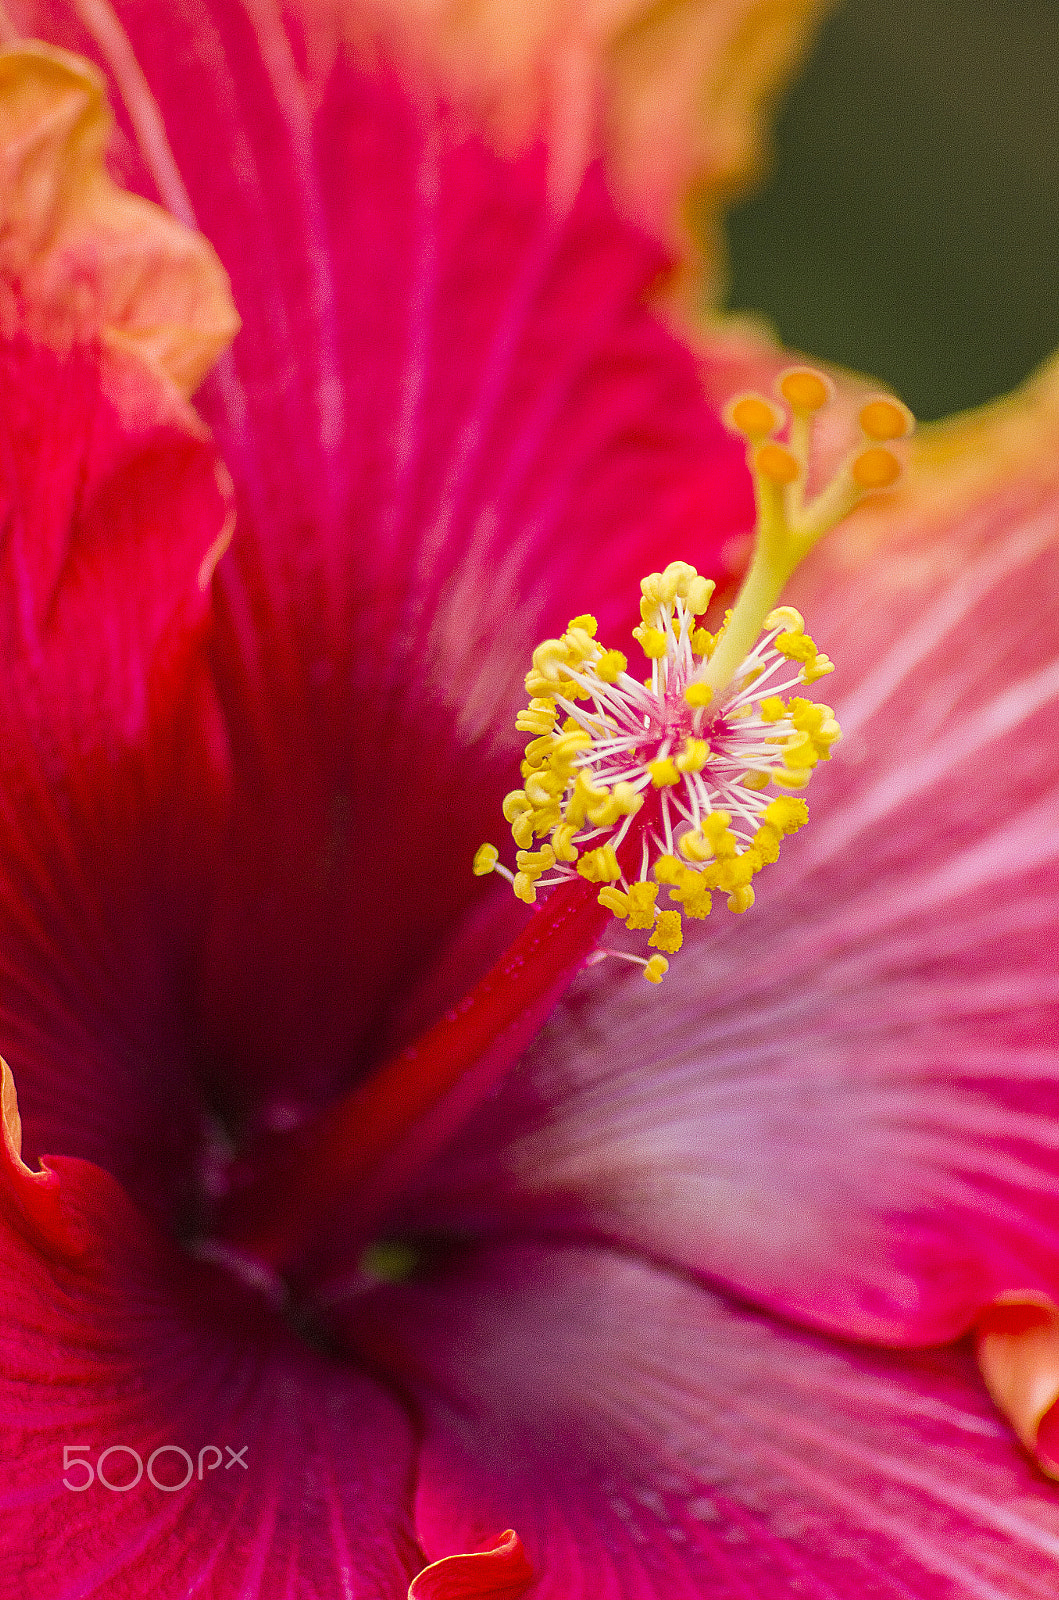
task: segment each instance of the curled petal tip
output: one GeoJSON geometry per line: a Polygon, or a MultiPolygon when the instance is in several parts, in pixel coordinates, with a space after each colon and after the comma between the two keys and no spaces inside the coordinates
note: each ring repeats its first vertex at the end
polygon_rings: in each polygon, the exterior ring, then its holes
{"type": "Polygon", "coordinates": [[[20,1234],[28,1232],[36,1246],[69,1257],[79,1254],[80,1246],[60,1208],[59,1181],[55,1173],[45,1168],[34,1172],[22,1159],[22,1129],[13,1074],[5,1061],[0,1059],[0,1222],[13,1224],[20,1234]]]}
{"type": "Polygon", "coordinates": [[[413,1579],[408,1591],[408,1600],[521,1600],[533,1578],[533,1570],[515,1529],[507,1529],[485,1550],[451,1555],[430,1564],[413,1579]]]}
{"type": "Polygon", "coordinates": [[[106,351],[133,353],[183,395],[190,396],[240,328],[226,274],[208,240],[152,203],[119,187],[108,174],[104,161],[113,121],[98,71],[77,55],[34,40],[0,47],[0,166],[5,180],[0,213],[5,242],[4,277],[15,285],[30,326],[54,339],[97,338],[106,351]]]}
{"type": "Polygon", "coordinates": [[[1017,1436],[1047,1475],[1059,1479],[1059,1429],[1050,1424],[1059,1393],[1059,1306],[1043,1294],[1031,1291],[1001,1295],[980,1316],[975,1330],[978,1364],[992,1399],[1010,1423],[1017,1436]]]}

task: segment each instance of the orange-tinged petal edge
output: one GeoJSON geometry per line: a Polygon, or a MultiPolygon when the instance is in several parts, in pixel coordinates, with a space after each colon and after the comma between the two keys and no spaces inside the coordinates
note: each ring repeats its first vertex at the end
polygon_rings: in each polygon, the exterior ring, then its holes
{"type": "Polygon", "coordinates": [[[97,336],[103,347],[134,353],[188,396],[234,337],[239,325],[226,274],[208,242],[157,206],[120,188],[108,174],[103,160],[113,123],[100,74],[81,58],[43,43],[24,41],[0,49],[0,320],[8,327],[25,321],[36,335],[54,341],[97,336]]]}
{"type": "Polygon", "coordinates": [[[715,264],[715,221],[721,206],[760,169],[765,117],[776,94],[799,63],[813,28],[833,0],[589,0],[413,0],[304,0],[309,11],[349,34],[377,31],[422,65],[447,95],[472,111],[502,148],[522,148],[542,137],[548,146],[553,191],[560,202],[574,192],[589,162],[602,153],[613,189],[627,215],[672,247],[697,270],[704,232],[708,266],[715,264]]]}
{"type": "Polygon", "coordinates": [[[69,1219],[62,1215],[58,1176],[46,1168],[35,1172],[22,1161],[22,1131],[14,1079],[7,1062],[0,1058],[0,1219],[28,1237],[34,1246],[57,1251],[60,1255],[75,1256],[80,1252],[80,1243],[69,1219]]]}
{"type": "Polygon", "coordinates": [[[520,1600],[533,1578],[533,1571],[516,1531],[510,1528],[503,1532],[489,1548],[481,1551],[451,1555],[430,1564],[414,1578],[408,1589],[408,1600],[520,1600]]]}
{"type": "Polygon", "coordinates": [[[1059,1462],[1046,1451],[1041,1438],[1042,1425],[1059,1398],[1059,1306],[1039,1292],[1001,1295],[979,1318],[976,1330],[977,1358],[990,1397],[1007,1418],[1019,1439],[1048,1475],[1059,1479],[1059,1462]]]}

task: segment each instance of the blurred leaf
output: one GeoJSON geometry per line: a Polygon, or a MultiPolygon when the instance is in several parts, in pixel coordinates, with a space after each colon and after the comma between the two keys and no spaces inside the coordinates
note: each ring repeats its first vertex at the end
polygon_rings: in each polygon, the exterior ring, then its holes
{"type": "Polygon", "coordinates": [[[848,0],[825,27],[807,72],[786,103],[778,128],[775,167],[767,186],[732,215],[730,306],[765,312],[788,344],[875,375],[894,386],[923,419],[945,414],[1011,388],[1059,343],[1059,4],[1047,0],[848,0]]]}

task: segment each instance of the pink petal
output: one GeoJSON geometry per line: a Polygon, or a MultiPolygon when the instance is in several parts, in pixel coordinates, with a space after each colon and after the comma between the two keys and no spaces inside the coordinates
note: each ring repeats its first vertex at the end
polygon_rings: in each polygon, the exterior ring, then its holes
{"type": "MultiPolygon", "coordinates": [[[[544,148],[505,161],[420,85],[405,86],[382,65],[370,73],[343,54],[323,79],[269,9],[217,3],[158,5],[81,9],[96,37],[76,28],[61,37],[93,50],[113,72],[129,138],[140,142],[139,174],[208,234],[230,274],[244,332],[201,399],[238,486],[239,534],[217,581],[221,616],[212,660],[233,755],[237,800],[198,999],[209,1053],[238,1107],[288,1117],[328,1097],[483,971],[497,940],[461,944],[425,1003],[411,975],[437,971],[443,946],[487,895],[468,872],[474,849],[500,825],[500,797],[517,779],[518,738],[511,727],[532,645],[590,603],[605,629],[634,612],[639,575],[678,551],[711,566],[751,513],[743,456],[703,398],[694,360],[643,302],[666,262],[658,247],[621,220],[596,166],[566,211],[548,197],[544,148]]],[[[502,896],[507,935],[522,913],[502,896]]]]}
{"type": "MultiPolygon", "coordinates": [[[[409,1533],[408,1491],[414,1444],[411,1425],[394,1401],[352,1366],[310,1351],[279,1319],[214,1269],[196,1266],[160,1238],[105,1171],[70,1158],[56,1158],[52,1164],[75,1245],[65,1251],[35,1243],[0,1221],[0,1284],[5,1310],[0,1329],[0,1446],[5,1464],[0,1494],[0,1593],[58,1600],[90,1595],[100,1600],[209,1596],[211,1600],[335,1600],[397,1600],[423,1561],[409,1533]]],[[[34,1180],[8,1170],[0,1184],[0,1201],[34,1180]]]]}
{"type": "Polygon", "coordinates": [[[415,1519],[430,1556],[467,1548],[499,1526],[516,1526],[537,1576],[534,1600],[773,1600],[798,1592],[830,1600],[1050,1600],[1059,1582],[1059,1504],[994,1413],[965,1348],[910,1355],[860,1350],[769,1321],[637,1259],[599,1249],[510,1246],[483,1253],[432,1278],[389,1291],[383,1303],[350,1316],[365,1346],[413,1390],[426,1422],[415,1519]]]}
{"type": "Polygon", "coordinates": [[[955,524],[856,522],[819,552],[792,595],[839,670],[824,684],[846,736],[809,788],[810,824],[763,875],[755,910],[736,920],[722,911],[687,941],[657,1000],[609,965],[585,977],[528,1056],[521,1078],[466,1137],[417,1209],[443,1226],[574,1226],[621,1239],[732,1285],[754,1300],[821,1327],[885,1342],[929,1343],[959,1334],[1000,1293],[1059,1289],[1059,1137],[1055,1120],[1059,987],[1054,956],[1059,918],[1059,659],[1055,602],[1059,579],[1055,494],[1031,482],[1002,487],[955,524]]]}
{"type": "Polygon", "coordinates": [[[20,1082],[28,1150],[57,1149],[100,1161],[123,1178],[151,1210],[180,1204],[190,1143],[200,1130],[180,991],[183,942],[196,898],[187,861],[207,862],[216,833],[208,762],[191,774],[183,764],[183,744],[200,689],[187,667],[206,621],[205,575],[226,532],[229,507],[214,453],[199,423],[136,364],[109,363],[106,394],[95,353],[82,346],[58,355],[19,336],[2,344],[0,543],[0,678],[0,1040],[20,1082]],[[184,850],[184,870],[173,870],[176,851],[184,850]]]}

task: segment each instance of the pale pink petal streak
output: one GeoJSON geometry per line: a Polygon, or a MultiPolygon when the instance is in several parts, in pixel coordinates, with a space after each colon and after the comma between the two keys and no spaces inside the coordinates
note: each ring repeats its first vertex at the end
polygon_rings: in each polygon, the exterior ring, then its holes
{"type": "Polygon", "coordinates": [[[909,1356],[861,1350],[787,1329],[634,1258],[576,1247],[509,1245],[483,1253],[421,1285],[395,1289],[361,1313],[350,1309],[346,1331],[403,1378],[425,1413],[426,1435],[416,1513],[420,1537],[432,1558],[465,1546],[491,1527],[517,1526],[547,1600],[772,1600],[795,1592],[830,1600],[1048,1600],[1059,1581],[1059,1510],[982,1392],[969,1351],[959,1349],[909,1356]]]}

